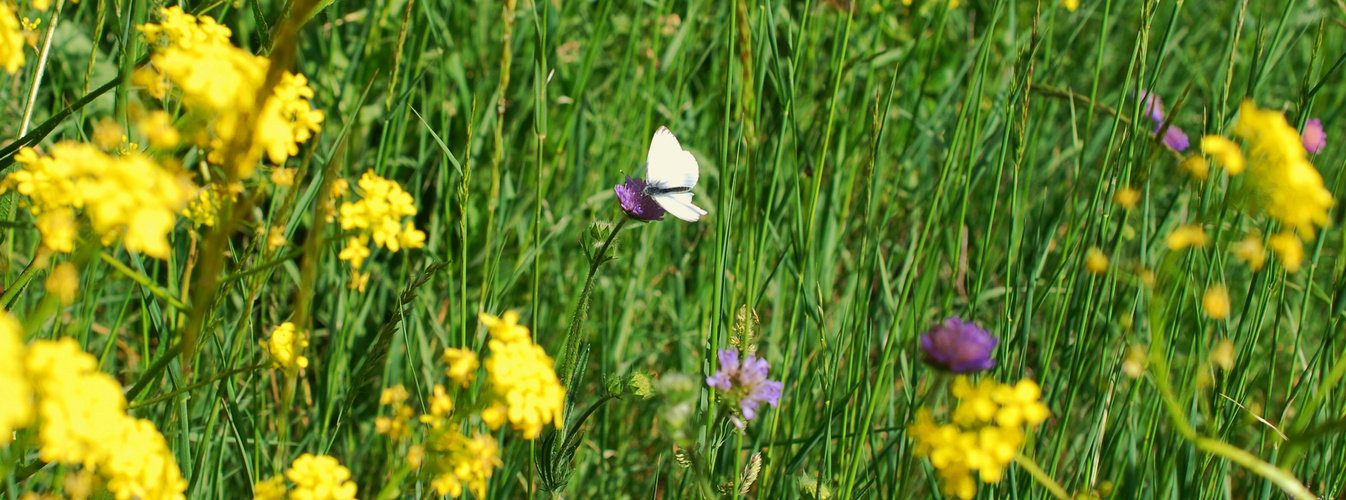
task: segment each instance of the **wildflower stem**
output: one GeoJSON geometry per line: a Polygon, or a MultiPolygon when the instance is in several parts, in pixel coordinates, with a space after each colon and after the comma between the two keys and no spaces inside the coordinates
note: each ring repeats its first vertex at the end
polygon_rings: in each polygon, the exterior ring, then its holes
{"type": "MultiPolygon", "coordinates": [[[[570,380],[579,343],[579,331],[587,314],[590,296],[598,268],[606,261],[605,256],[617,236],[630,218],[623,216],[614,227],[596,252],[591,256],[588,274],[566,334],[559,378],[563,380],[570,380]]],[[[573,396],[567,393],[568,398],[573,396]]]]}
{"type": "Polygon", "coordinates": [[[164,300],[171,306],[179,310],[186,310],[187,306],[166,290],[153,283],[149,277],[132,269],[119,261],[112,255],[105,251],[100,252],[100,259],[111,266],[119,272],[147,289],[154,295],[164,300]]]}
{"type": "Polygon", "coordinates": [[[0,305],[3,305],[5,310],[11,310],[15,299],[20,292],[24,290],[35,274],[43,268],[39,263],[47,259],[50,252],[43,247],[38,252],[17,278],[13,282],[6,286],[3,294],[0,294],[0,305]]]}
{"type": "Polygon", "coordinates": [[[1015,456],[1014,461],[1022,468],[1028,472],[1034,479],[1057,498],[1063,500],[1070,500],[1071,498],[1068,492],[1039,466],[1033,459],[1020,453],[1015,456]]]}
{"type": "Polygon", "coordinates": [[[21,123],[19,135],[21,136],[27,133],[31,120],[41,83],[49,57],[53,36],[58,23],[60,10],[63,6],[64,0],[58,0],[52,14],[38,59],[38,63],[33,78],[29,96],[21,123]]]}
{"type": "Polygon", "coordinates": [[[237,374],[259,369],[266,366],[266,363],[260,363],[227,371],[169,393],[153,398],[137,402],[133,402],[128,405],[128,410],[132,410],[164,401],[169,400],[181,394],[186,393],[224,378],[237,374]]]}

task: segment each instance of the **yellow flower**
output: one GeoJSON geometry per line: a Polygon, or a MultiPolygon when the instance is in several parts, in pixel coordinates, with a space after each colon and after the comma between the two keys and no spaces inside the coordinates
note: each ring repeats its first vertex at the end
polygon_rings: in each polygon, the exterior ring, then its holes
{"type": "Polygon", "coordinates": [[[959,402],[953,414],[952,419],[957,424],[968,427],[991,422],[995,417],[998,410],[998,406],[993,398],[997,384],[988,378],[981,379],[976,386],[971,384],[966,376],[956,376],[950,392],[959,402]]]}
{"type": "Polygon", "coordinates": [[[443,417],[451,413],[454,408],[454,404],[451,398],[448,397],[446,390],[442,385],[436,384],[433,388],[432,395],[429,401],[430,405],[430,414],[437,417],[443,417]]]}
{"type": "Polygon", "coordinates": [[[149,140],[150,146],[157,149],[170,149],[175,147],[181,142],[181,133],[173,126],[172,118],[166,111],[156,110],[145,115],[137,122],[140,130],[149,140]]]}
{"type": "Polygon", "coordinates": [[[384,389],[380,398],[380,405],[392,407],[391,416],[380,416],[375,419],[375,427],[376,433],[387,436],[391,439],[402,439],[410,436],[411,432],[409,424],[414,413],[413,409],[403,403],[411,396],[401,384],[384,389]]]}
{"type": "Polygon", "coordinates": [[[1067,9],[1068,11],[1073,12],[1079,7],[1079,0],[1061,0],[1061,5],[1067,9]]]}
{"type": "Polygon", "coordinates": [[[288,242],[284,234],[284,226],[276,226],[269,229],[267,233],[266,243],[269,251],[274,251],[283,246],[288,242]]]}
{"type": "Polygon", "coordinates": [[[82,350],[73,339],[65,338],[56,341],[38,341],[31,346],[25,364],[30,379],[36,382],[41,449],[38,456],[44,460],[96,470],[107,479],[107,488],[119,499],[139,498],[143,500],[182,499],[186,484],[164,438],[149,421],[132,418],[125,413],[126,402],[120,385],[111,377],[96,370],[97,361],[82,350]]]}
{"type": "Polygon", "coordinates": [[[1259,235],[1251,234],[1244,239],[1234,245],[1233,252],[1236,258],[1248,263],[1252,270],[1256,271],[1261,269],[1266,259],[1266,251],[1262,243],[1262,239],[1259,235]]]}
{"type": "Polygon", "coordinates": [[[334,458],[327,456],[316,456],[306,453],[296,459],[285,475],[296,485],[289,495],[289,500],[353,500],[357,491],[357,485],[350,480],[350,472],[334,458]]]}
{"type": "Polygon", "coordinates": [[[270,340],[260,342],[261,347],[271,355],[273,368],[282,369],[290,375],[296,374],[300,369],[308,367],[308,359],[300,353],[309,346],[308,333],[296,330],[296,326],[290,322],[284,322],[272,332],[270,340]]]}
{"type": "Polygon", "coordinates": [[[33,414],[32,395],[32,388],[25,374],[23,362],[26,350],[23,340],[23,327],[7,313],[0,313],[0,401],[7,402],[0,406],[0,449],[8,446],[12,432],[26,426],[31,420],[33,414]]]}
{"type": "Polygon", "coordinates": [[[347,289],[354,290],[360,293],[365,293],[371,274],[370,272],[360,273],[357,269],[352,269],[351,274],[351,281],[347,284],[347,289]]]}
{"type": "Polygon", "coordinates": [[[1291,273],[1295,273],[1300,269],[1304,256],[1304,250],[1300,239],[1292,233],[1280,233],[1270,237],[1268,241],[1269,245],[1281,261],[1286,270],[1291,273]]]}
{"type": "Polygon", "coordinates": [[[1029,379],[1022,379],[1014,387],[997,383],[992,397],[1001,408],[996,412],[995,421],[1005,427],[1035,426],[1045,421],[1050,415],[1049,409],[1039,401],[1041,394],[1041,389],[1035,382],[1029,379]]]}
{"type": "Polygon", "coordinates": [[[165,260],[171,250],[167,236],[176,222],[176,213],[184,207],[193,195],[194,187],[176,172],[162,166],[146,156],[136,153],[113,157],[87,143],[63,142],[52,147],[50,156],[40,156],[30,148],[24,148],[15,158],[22,168],[9,174],[0,185],[0,190],[15,190],[29,198],[29,209],[38,219],[39,231],[48,230],[43,235],[44,245],[54,250],[66,251],[74,246],[70,210],[80,209],[106,244],[119,237],[127,249],[165,260]],[[45,213],[56,213],[55,218],[43,218],[45,213]]]}
{"type": "Polygon", "coordinates": [[[1091,247],[1087,250],[1084,263],[1086,270],[1091,273],[1100,275],[1106,273],[1109,262],[1108,258],[1101,250],[1096,247],[1091,247]]]}
{"type": "Polygon", "coordinates": [[[1166,244],[1169,249],[1175,251],[1190,247],[1204,247],[1207,241],[1207,236],[1203,228],[1197,224],[1192,224],[1179,227],[1168,234],[1166,238],[1166,244]]]}
{"type": "Polygon", "coordinates": [[[232,184],[225,186],[218,183],[213,183],[196,191],[195,197],[180,214],[192,220],[194,225],[198,227],[202,226],[213,227],[216,223],[225,197],[232,201],[236,201],[243,188],[241,184],[232,184]]]}
{"type": "Polygon", "coordinates": [[[1233,369],[1235,358],[1234,344],[1230,341],[1226,339],[1220,341],[1212,350],[1209,358],[1211,363],[1227,371],[1233,369]]]}
{"type": "MultiPolygon", "coordinates": [[[[1245,159],[1238,144],[1224,137],[1216,135],[1207,135],[1202,138],[1201,145],[1203,153],[1211,156],[1232,175],[1241,174],[1245,168],[1245,159]]],[[[1195,156],[1191,158],[1200,158],[1195,156]]]]}
{"type": "Polygon", "coordinates": [[[446,371],[447,376],[452,380],[459,383],[462,387],[466,387],[471,383],[474,378],[475,372],[479,366],[478,358],[475,353],[469,350],[456,348],[446,348],[442,357],[443,361],[449,364],[449,368],[446,371]]]}
{"type": "Polygon", "coordinates": [[[1186,158],[1180,163],[1180,167],[1190,173],[1192,176],[1201,181],[1205,181],[1209,175],[1209,163],[1203,157],[1194,155],[1186,158]]]}
{"type": "Polygon", "coordinates": [[[292,168],[278,167],[272,170],[271,179],[272,183],[278,186],[293,186],[295,178],[298,169],[292,168]]]}
{"type": "Polygon", "coordinates": [[[1220,284],[1216,284],[1209,287],[1206,291],[1203,296],[1202,304],[1203,310],[1207,316],[1213,319],[1220,320],[1227,318],[1230,312],[1230,298],[1224,286],[1220,284]]]}
{"type": "Polygon", "coordinates": [[[287,488],[284,476],[276,475],[266,480],[259,482],[254,485],[254,495],[253,500],[280,500],[284,499],[287,492],[287,488]]]}
{"type": "Polygon", "coordinates": [[[1129,210],[1135,208],[1140,200],[1141,194],[1138,190],[1128,187],[1117,189],[1113,196],[1113,201],[1124,208],[1129,210]]]}
{"type": "Polygon", "coordinates": [[[541,347],[527,341],[507,342],[492,339],[489,343],[491,355],[484,363],[494,393],[508,405],[507,418],[515,429],[521,431],[526,439],[534,439],[539,436],[544,425],[552,423],[559,429],[563,423],[564,390],[553,370],[554,362],[541,347]]]}
{"type": "Polygon", "coordinates": [[[44,284],[48,292],[58,297],[62,304],[69,304],[73,302],[78,290],[80,279],[78,271],[74,265],[68,262],[63,262],[52,269],[44,284]]]}
{"type": "MultiPolygon", "coordinates": [[[[182,90],[184,104],[191,110],[210,117],[207,122],[213,135],[208,141],[210,149],[207,159],[216,163],[225,162],[226,149],[237,142],[247,146],[234,168],[240,178],[250,178],[263,154],[277,165],[298,153],[298,144],[308,141],[324,119],[322,112],[311,108],[312,90],[303,76],[284,72],[267,99],[257,108],[257,95],[263,87],[270,62],[266,57],[251,55],[229,42],[230,30],[205,15],[199,18],[183,12],[178,6],[160,10],[164,20],[157,24],[150,23],[138,27],[148,44],[158,46],[151,57],[153,68],[182,90]],[[244,123],[251,116],[252,123],[244,123]]],[[[151,94],[162,98],[166,93],[154,83],[154,76],[138,76],[137,80],[151,89],[151,94]]]]}
{"type": "Polygon", "coordinates": [[[21,66],[25,64],[25,42],[22,33],[22,27],[18,19],[7,3],[0,3],[0,66],[4,67],[5,71],[11,75],[16,74],[21,66]]]}
{"type": "Polygon", "coordinates": [[[341,260],[352,260],[352,266],[358,269],[364,258],[368,256],[367,244],[372,240],[376,247],[381,246],[395,253],[403,248],[419,248],[423,246],[425,237],[424,233],[414,228],[413,221],[401,222],[404,218],[413,217],[417,212],[412,196],[403,190],[396,182],[385,179],[371,172],[365,172],[358,184],[363,191],[363,197],[355,202],[343,203],[339,209],[342,229],[354,232],[342,253],[341,260]]]}
{"type": "Polygon", "coordinates": [[[434,475],[431,485],[439,495],[445,495],[455,498],[461,497],[465,490],[469,491],[477,498],[485,498],[487,485],[494,469],[503,465],[499,453],[499,447],[494,438],[488,435],[479,434],[471,439],[457,432],[450,431],[440,436],[430,444],[430,450],[434,457],[430,462],[430,473],[434,475]]]}
{"type": "Polygon", "coordinates": [[[502,318],[486,313],[479,313],[479,320],[487,327],[492,339],[504,342],[531,341],[531,336],[527,328],[518,324],[519,314],[514,311],[506,311],[502,318]]]}
{"type": "Polygon", "coordinates": [[[91,136],[92,142],[100,148],[108,151],[116,149],[122,145],[125,137],[123,128],[113,119],[109,117],[105,117],[94,123],[91,136]]]}
{"type": "Polygon", "coordinates": [[[1122,365],[1122,369],[1127,376],[1133,379],[1139,378],[1144,372],[1148,362],[1148,355],[1144,347],[1137,345],[1129,348],[1125,359],[1122,365]]]}
{"type": "Polygon", "coordinates": [[[1261,204],[1268,215],[1297,230],[1306,238],[1312,238],[1317,227],[1324,227],[1329,223],[1327,211],[1333,204],[1332,194],[1324,187],[1321,175],[1309,161],[1298,131],[1287,123],[1282,113],[1276,111],[1260,109],[1248,99],[1241,104],[1239,119],[1232,130],[1248,145],[1248,169],[1251,184],[1262,196],[1261,204]]]}

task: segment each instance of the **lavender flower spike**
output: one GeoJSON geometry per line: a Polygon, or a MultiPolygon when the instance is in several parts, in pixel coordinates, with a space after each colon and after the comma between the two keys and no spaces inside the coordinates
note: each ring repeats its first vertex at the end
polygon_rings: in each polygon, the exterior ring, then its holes
{"type": "Polygon", "coordinates": [[[778,405],[783,387],[783,382],[768,380],[769,361],[757,358],[755,354],[749,354],[740,362],[738,349],[718,349],[718,356],[721,369],[706,379],[708,386],[723,392],[723,400],[736,407],[731,420],[741,431],[745,428],[746,422],[754,419],[761,404],[765,402],[774,407],[778,405]]]}
{"type": "Polygon", "coordinates": [[[643,193],[647,185],[644,179],[627,176],[624,184],[615,185],[614,189],[623,211],[633,218],[644,221],[661,221],[666,211],[651,197],[643,193]]]}
{"type": "Polygon", "coordinates": [[[1306,121],[1302,135],[1302,141],[1305,148],[1310,154],[1315,154],[1322,150],[1326,144],[1326,136],[1319,118],[1313,118],[1306,121]]]}
{"type": "Polygon", "coordinates": [[[994,367],[996,363],[991,356],[994,349],[998,344],[998,339],[973,323],[964,321],[957,316],[947,318],[944,323],[933,328],[921,337],[920,344],[929,363],[939,368],[956,373],[965,373],[986,370],[994,367]]]}

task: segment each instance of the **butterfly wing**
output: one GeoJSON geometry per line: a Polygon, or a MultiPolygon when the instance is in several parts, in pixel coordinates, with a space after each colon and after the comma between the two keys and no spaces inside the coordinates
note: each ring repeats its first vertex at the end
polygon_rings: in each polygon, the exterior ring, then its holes
{"type": "Polygon", "coordinates": [[[681,187],[690,188],[696,185],[699,177],[699,167],[696,160],[690,152],[684,150],[677,139],[667,127],[661,126],[654,134],[647,156],[647,181],[650,185],[662,188],[677,188],[681,187]]]}
{"type": "Polygon", "coordinates": [[[707,212],[692,203],[693,194],[689,192],[683,192],[679,193],[669,193],[656,195],[652,197],[657,203],[669,213],[682,220],[689,222],[695,222],[699,219],[701,215],[705,215],[707,212]]]}

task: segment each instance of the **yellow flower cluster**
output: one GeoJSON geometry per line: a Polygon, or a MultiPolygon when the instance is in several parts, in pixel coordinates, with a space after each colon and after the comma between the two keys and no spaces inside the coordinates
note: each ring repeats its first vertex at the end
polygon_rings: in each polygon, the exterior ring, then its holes
{"type": "Polygon", "coordinates": [[[465,489],[471,492],[477,498],[485,498],[487,485],[494,469],[504,465],[500,458],[498,442],[487,434],[477,434],[471,438],[456,431],[447,431],[429,443],[429,448],[433,452],[426,466],[430,471],[439,471],[431,481],[431,485],[439,495],[447,495],[454,498],[461,497],[465,489]]]}
{"type": "Polygon", "coordinates": [[[22,31],[22,26],[13,10],[9,7],[9,3],[0,3],[0,66],[3,66],[6,72],[13,76],[25,62],[25,57],[24,53],[25,43],[22,31]]]}
{"type": "Polygon", "coordinates": [[[363,193],[361,200],[343,203],[339,209],[342,230],[354,230],[355,234],[348,238],[346,246],[339,255],[340,260],[349,260],[354,268],[359,269],[370,253],[368,245],[372,238],[375,246],[381,246],[395,253],[402,248],[419,248],[424,245],[425,234],[415,228],[412,221],[402,222],[403,218],[414,216],[417,212],[413,197],[397,183],[383,178],[371,172],[365,172],[358,184],[363,193]]]}
{"type": "MultiPolygon", "coordinates": [[[[1239,118],[1233,128],[1233,133],[1243,141],[1247,153],[1235,142],[1220,136],[1207,136],[1202,139],[1202,152],[1213,157],[1233,176],[1246,171],[1249,184],[1257,194],[1260,206],[1270,216],[1283,224],[1288,231],[1270,237],[1269,244],[1289,272],[1296,272],[1304,259],[1300,236],[1312,239],[1317,228],[1324,227],[1329,223],[1328,212],[1334,202],[1331,192],[1325,188],[1320,174],[1308,159],[1300,134],[1288,124],[1283,114],[1277,111],[1258,108],[1250,99],[1241,103],[1239,118]]],[[[1259,247],[1244,243],[1240,248],[1242,258],[1255,268],[1260,267],[1259,247]]]]}
{"type": "Polygon", "coordinates": [[[9,174],[0,185],[0,192],[14,190],[28,197],[30,210],[36,218],[36,225],[42,235],[43,245],[52,250],[67,253],[73,250],[77,230],[75,222],[76,210],[81,210],[106,245],[120,237],[127,248],[160,259],[167,258],[171,248],[167,236],[176,222],[176,213],[184,207],[194,194],[195,188],[184,176],[157,163],[149,157],[136,153],[119,156],[109,155],[89,143],[63,142],[52,146],[50,156],[42,156],[31,148],[22,148],[15,158],[22,168],[9,174]]]}
{"type": "Polygon", "coordinates": [[[300,369],[308,367],[308,359],[301,354],[309,344],[307,332],[299,331],[292,322],[284,322],[273,331],[270,340],[260,342],[261,347],[271,355],[273,368],[281,369],[291,375],[296,374],[300,369]]]}
{"type": "Polygon", "coordinates": [[[482,418],[493,428],[499,428],[506,420],[527,439],[537,439],[545,425],[551,423],[560,428],[563,424],[563,407],[565,391],[553,369],[554,362],[541,347],[533,343],[527,329],[517,324],[517,313],[507,312],[502,319],[482,312],[480,319],[488,328],[492,338],[488,344],[492,355],[483,363],[493,391],[500,400],[482,412],[482,418]]]}
{"type": "Polygon", "coordinates": [[[212,227],[216,224],[223,201],[225,197],[236,202],[238,194],[243,192],[243,184],[236,182],[225,186],[219,183],[213,183],[208,186],[198,190],[195,196],[180,213],[191,220],[196,227],[204,226],[212,227]]]}
{"type": "Polygon", "coordinates": [[[401,384],[383,390],[380,399],[380,404],[385,406],[392,405],[392,416],[380,416],[375,419],[375,429],[378,434],[387,436],[391,439],[399,440],[410,436],[411,430],[409,423],[415,411],[404,402],[411,396],[401,384]]]}
{"type": "Polygon", "coordinates": [[[40,445],[39,459],[71,466],[80,466],[105,476],[107,489],[119,500],[182,499],[187,485],[165,439],[149,421],[132,418],[127,413],[121,386],[111,377],[98,371],[96,358],[82,351],[74,340],[67,338],[56,341],[40,340],[26,348],[20,340],[22,328],[11,316],[2,315],[0,322],[0,395],[6,403],[0,411],[0,434],[6,435],[37,420],[40,445]]]}
{"type": "Polygon", "coordinates": [[[207,16],[197,17],[183,12],[179,6],[161,9],[163,20],[157,24],[150,23],[138,27],[148,44],[160,45],[151,58],[152,70],[137,74],[135,80],[157,98],[166,98],[169,81],[181,89],[184,103],[194,112],[206,115],[209,131],[207,143],[210,149],[208,159],[215,163],[223,163],[226,149],[236,141],[249,146],[236,166],[239,178],[249,178],[264,154],[273,162],[279,164],[298,153],[298,144],[305,142],[321,129],[323,112],[312,109],[309,101],[314,95],[304,76],[286,72],[258,110],[258,94],[262,91],[270,62],[266,57],[249,54],[230,43],[231,30],[207,16]],[[256,115],[251,129],[246,131],[245,117],[256,115]],[[238,134],[250,134],[241,139],[238,134]]]}
{"type": "Polygon", "coordinates": [[[332,457],[305,453],[294,460],[284,476],[278,475],[254,484],[254,500],[281,500],[287,498],[291,500],[354,500],[358,485],[350,480],[351,475],[349,470],[332,457]],[[288,489],[285,480],[287,476],[295,485],[293,490],[288,489]]]}
{"type": "Polygon", "coordinates": [[[916,441],[915,454],[928,457],[939,473],[943,491],[946,495],[968,500],[976,495],[977,481],[971,474],[977,472],[981,481],[995,484],[1003,478],[1005,468],[1012,462],[1025,441],[1025,429],[1037,426],[1049,417],[1049,409],[1040,402],[1041,390],[1035,382],[1025,379],[1012,386],[985,379],[973,386],[965,376],[958,376],[950,390],[959,403],[951,415],[952,424],[937,424],[929,411],[923,408],[918,410],[915,421],[908,429],[908,435],[916,441]]]}

